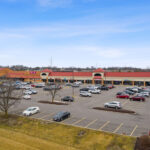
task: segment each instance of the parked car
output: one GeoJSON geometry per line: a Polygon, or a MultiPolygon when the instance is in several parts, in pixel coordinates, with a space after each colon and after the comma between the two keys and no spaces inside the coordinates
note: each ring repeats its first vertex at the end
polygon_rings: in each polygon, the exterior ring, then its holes
{"type": "Polygon", "coordinates": [[[127,90],[126,90],[123,92],[130,95],[134,95],[135,93],[131,91],[127,90]]]}
{"type": "Polygon", "coordinates": [[[73,102],[74,100],[74,98],[70,96],[66,96],[62,98],[61,101],[68,101],[73,102]]]}
{"type": "Polygon", "coordinates": [[[86,91],[81,91],[80,94],[80,96],[87,97],[91,97],[92,96],[91,93],[90,93],[86,91]]]}
{"type": "Polygon", "coordinates": [[[136,96],[143,97],[147,97],[145,95],[141,93],[137,93],[136,96]]]}
{"type": "Polygon", "coordinates": [[[37,83],[33,84],[35,85],[35,88],[41,88],[45,87],[45,83],[43,82],[41,83],[37,83]]]}
{"type": "Polygon", "coordinates": [[[34,87],[31,86],[24,86],[25,91],[26,90],[29,90],[34,87]]]}
{"type": "Polygon", "coordinates": [[[140,90],[139,89],[138,87],[127,87],[126,90],[132,91],[132,92],[136,93],[140,90]]]}
{"type": "Polygon", "coordinates": [[[124,98],[129,99],[131,97],[127,94],[120,94],[122,95],[117,95],[116,98],[124,98]]]}
{"type": "Polygon", "coordinates": [[[72,84],[72,87],[80,87],[80,84],[72,84]]]}
{"type": "Polygon", "coordinates": [[[72,83],[66,83],[66,86],[72,86],[72,83]]]}
{"type": "Polygon", "coordinates": [[[142,94],[147,97],[149,97],[150,96],[149,92],[143,92],[145,91],[139,93],[142,94]]]}
{"type": "Polygon", "coordinates": [[[95,89],[91,89],[87,92],[89,92],[93,94],[100,94],[102,92],[99,90],[95,89]]]}
{"type": "Polygon", "coordinates": [[[81,85],[83,83],[81,81],[78,81],[74,82],[74,84],[81,85]]]}
{"type": "Polygon", "coordinates": [[[52,89],[49,87],[44,87],[43,90],[46,91],[50,91],[52,89]]]}
{"type": "Polygon", "coordinates": [[[32,91],[28,90],[27,90],[23,92],[25,95],[31,95],[32,93],[32,91]]]}
{"type": "Polygon", "coordinates": [[[40,111],[39,107],[31,107],[27,108],[27,109],[23,111],[23,115],[26,116],[30,116],[39,112],[40,112],[40,111]]]}
{"type": "Polygon", "coordinates": [[[106,86],[101,86],[101,90],[107,90],[108,92],[109,88],[106,86]]]}
{"type": "Polygon", "coordinates": [[[106,86],[110,89],[114,88],[114,85],[110,84],[106,86]]]}
{"type": "Polygon", "coordinates": [[[53,118],[54,121],[61,121],[65,119],[70,117],[70,112],[60,112],[56,114],[53,118]]]}
{"type": "Polygon", "coordinates": [[[31,99],[31,96],[29,95],[24,95],[23,98],[27,100],[31,99]]]}
{"type": "Polygon", "coordinates": [[[97,84],[99,85],[97,85],[96,83],[95,87],[99,90],[101,90],[102,85],[97,84]]]}
{"type": "Polygon", "coordinates": [[[81,91],[79,92],[83,91],[87,91],[88,93],[89,88],[83,88],[79,90],[81,91]]]}
{"type": "Polygon", "coordinates": [[[31,90],[33,89],[29,90],[33,93],[31,94],[37,94],[37,91],[35,90],[31,90]]]}
{"type": "Polygon", "coordinates": [[[133,96],[135,97],[131,97],[130,100],[137,101],[145,101],[145,98],[141,96],[133,96]]]}
{"type": "Polygon", "coordinates": [[[116,101],[112,101],[112,102],[105,103],[104,106],[104,107],[108,108],[109,107],[110,108],[121,109],[122,107],[120,102],[116,101]]]}
{"type": "Polygon", "coordinates": [[[124,92],[117,92],[116,95],[120,95],[125,93],[124,92]]]}
{"type": "Polygon", "coordinates": [[[33,84],[31,84],[31,87],[35,87],[35,85],[33,84]]]}
{"type": "Polygon", "coordinates": [[[138,92],[138,88],[134,88],[136,87],[132,88],[132,90],[130,91],[137,92],[138,92]]]}

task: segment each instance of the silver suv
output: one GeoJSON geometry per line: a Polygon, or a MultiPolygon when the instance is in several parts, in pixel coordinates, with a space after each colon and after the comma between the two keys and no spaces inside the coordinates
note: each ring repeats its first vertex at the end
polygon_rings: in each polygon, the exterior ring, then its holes
{"type": "Polygon", "coordinates": [[[108,107],[117,109],[121,109],[122,107],[120,102],[116,101],[112,101],[112,102],[105,103],[104,106],[104,107],[108,108],[108,107]]]}
{"type": "Polygon", "coordinates": [[[80,96],[87,97],[91,97],[92,96],[91,93],[90,93],[86,91],[80,91],[80,96]]]}

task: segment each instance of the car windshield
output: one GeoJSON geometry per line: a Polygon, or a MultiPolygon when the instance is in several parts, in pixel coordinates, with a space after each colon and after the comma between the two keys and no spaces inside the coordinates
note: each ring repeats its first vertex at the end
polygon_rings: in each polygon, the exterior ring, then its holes
{"type": "Polygon", "coordinates": [[[61,116],[64,112],[59,112],[55,115],[57,116],[61,116]]]}
{"type": "Polygon", "coordinates": [[[27,111],[31,111],[35,109],[36,108],[28,108],[27,111]]]}

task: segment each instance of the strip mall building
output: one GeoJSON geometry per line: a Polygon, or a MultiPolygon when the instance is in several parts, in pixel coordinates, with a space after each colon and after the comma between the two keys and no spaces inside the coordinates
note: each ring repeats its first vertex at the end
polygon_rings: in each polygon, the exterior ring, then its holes
{"type": "Polygon", "coordinates": [[[124,85],[130,85],[135,86],[133,85],[149,86],[150,84],[150,72],[109,72],[105,71],[102,69],[97,69],[92,72],[75,72],[77,71],[71,72],[53,72],[52,70],[46,69],[42,71],[13,71],[7,68],[0,68],[0,76],[1,78],[5,76],[9,78],[11,78],[15,80],[21,80],[27,82],[69,82],[71,83],[75,81],[82,81],[83,83],[98,84],[105,84],[124,85]]]}

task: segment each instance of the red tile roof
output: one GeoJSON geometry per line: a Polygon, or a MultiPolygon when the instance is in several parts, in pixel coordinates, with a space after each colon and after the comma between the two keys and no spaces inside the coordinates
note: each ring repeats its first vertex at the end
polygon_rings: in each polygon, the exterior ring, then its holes
{"type": "Polygon", "coordinates": [[[93,71],[94,72],[105,72],[103,69],[99,68],[93,71]]]}
{"type": "Polygon", "coordinates": [[[41,72],[51,73],[52,71],[53,70],[47,69],[45,69],[41,72]]]}
{"type": "Polygon", "coordinates": [[[106,72],[105,75],[107,77],[150,77],[150,72],[106,72]]]}

